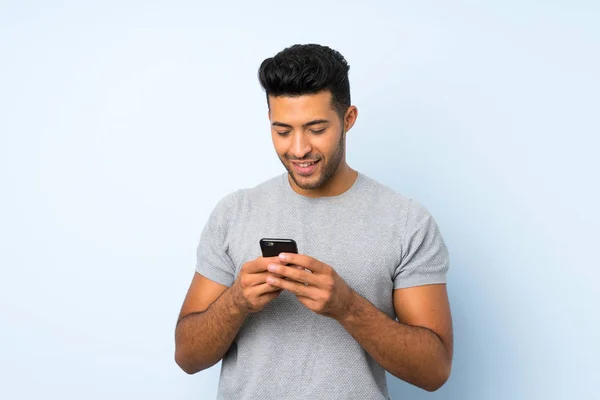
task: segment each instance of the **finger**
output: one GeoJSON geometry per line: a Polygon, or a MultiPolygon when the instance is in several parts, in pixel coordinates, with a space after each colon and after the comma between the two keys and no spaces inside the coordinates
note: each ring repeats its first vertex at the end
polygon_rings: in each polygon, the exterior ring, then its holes
{"type": "MultiPolygon", "coordinates": [[[[293,278],[287,277],[271,271],[267,271],[267,276],[269,273],[274,276],[279,278],[286,279],[290,279],[294,280],[293,278]]],[[[313,273],[311,271],[304,268],[300,266],[291,265],[287,265],[287,267],[292,268],[294,268],[306,271],[309,273],[313,273]]],[[[285,267],[287,263],[283,262],[279,261],[281,262],[273,263],[272,263],[268,265],[275,264],[280,265],[285,267]]],[[[300,283],[305,283],[303,282],[302,282],[300,283]]]]}
{"type": "Polygon", "coordinates": [[[314,272],[320,273],[325,271],[324,264],[318,260],[309,256],[301,254],[289,253],[281,253],[279,256],[280,262],[284,261],[289,264],[300,266],[314,272]]]}
{"type": "Polygon", "coordinates": [[[268,283],[264,283],[259,285],[254,286],[250,289],[249,290],[249,295],[257,297],[270,293],[279,291],[283,290],[279,287],[275,286],[268,283]]]}
{"type": "Polygon", "coordinates": [[[268,303],[276,298],[281,294],[282,290],[277,290],[279,291],[264,294],[260,296],[261,299],[265,301],[265,303],[268,303]]]}
{"type": "Polygon", "coordinates": [[[311,273],[312,275],[312,271],[308,269],[301,266],[291,265],[289,266],[292,266],[298,269],[306,271],[307,273],[311,273]]]}
{"type": "Polygon", "coordinates": [[[307,286],[301,283],[299,283],[288,280],[277,278],[271,276],[267,278],[267,284],[283,289],[287,290],[293,293],[298,296],[305,297],[313,299],[313,297],[318,289],[312,286],[307,286]]]}
{"type": "Polygon", "coordinates": [[[321,286],[319,280],[318,276],[306,271],[301,267],[284,266],[275,264],[269,264],[268,268],[270,272],[279,274],[284,277],[303,283],[310,285],[317,286],[321,286]]]}
{"type": "Polygon", "coordinates": [[[283,265],[290,265],[290,262],[285,261],[283,260],[278,256],[277,256],[275,261],[273,262],[279,263],[283,265]]]}
{"type": "Polygon", "coordinates": [[[282,261],[276,256],[274,257],[259,257],[244,264],[243,269],[245,273],[252,274],[263,272],[267,271],[267,265],[274,262],[279,263],[282,261]]]}
{"type": "MultiPolygon", "coordinates": [[[[247,274],[244,280],[244,284],[246,288],[247,287],[259,285],[266,282],[266,279],[269,274],[273,274],[269,272],[260,272],[262,273],[247,274]]],[[[276,276],[279,277],[283,277],[280,275],[276,276]]]]}

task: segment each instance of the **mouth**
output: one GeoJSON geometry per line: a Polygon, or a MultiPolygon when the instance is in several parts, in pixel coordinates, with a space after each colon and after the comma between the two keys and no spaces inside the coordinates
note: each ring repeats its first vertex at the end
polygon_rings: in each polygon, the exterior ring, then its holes
{"type": "Polygon", "coordinates": [[[311,174],[315,171],[320,160],[315,160],[317,161],[299,162],[291,162],[292,166],[293,164],[294,169],[299,175],[306,176],[311,174]]]}

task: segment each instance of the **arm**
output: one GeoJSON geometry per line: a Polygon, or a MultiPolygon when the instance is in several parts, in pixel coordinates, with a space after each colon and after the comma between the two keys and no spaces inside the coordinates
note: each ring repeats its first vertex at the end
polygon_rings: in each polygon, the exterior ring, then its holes
{"type": "Polygon", "coordinates": [[[437,284],[394,290],[394,306],[398,321],[393,320],[368,301],[353,291],[348,312],[338,319],[341,324],[382,367],[398,378],[429,391],[435,391],[445,383],[450,375],[453,350],[453,340],[451,314],[445,284],[437,284]]]}
{"type": "Polygon", "coordinates": [[[266,282],[294,293],[302,304],[316,313],[336,319],[381,366],[396,377],[429,391],[438,390],[450,376],[453,348],[452,322],[445,281],[449,263],[448,251],[435,221],[427,209],[413,200],[407,218],[406,233],[403,237],[402,256],[392,278],[394,283],[393,302],[398,322],[392,319],[348,286],[332,267],[316,259],[306,255],[283,253],[278,257],[289,264],[304,267],[300,269],[275,264],[269,265],[268,270],[293,280],[284,280],[270,275],[266,282]]]}
{"type": "Polygon", "coordinates": [[[194,374],[215,364],[224,357],[248,314],[258,312],[268,303],[278,297],[281,291],[276,287],[266,283],[266,264],[274,260],[269,258],[260,257],[244,264],[233,284],[229,287],[213,282],[196,272],[183,305],[176,328],[176,345],[175,360],[182,369],[189,374],[194,374]]]}
{"type": "Polygon", "coordinates": [[[290,264],[308,269],[311,273],[295,268],[274,264],[267,266],[270,272],[279,274],[293,280],[285,280],[272,276],[267,277],[267,283],[293,292],[302,304],[316,313],[336,319],[381,366],[396,377],[429,391],[435,391],[446,382],[450,374],[452,355],[452,325],[449,304],[445,284],[433,284],[394,289],[393,299],[394,307],[398,322],[392,319],[348,286],[332,267],[312,257],[298,254],[282,253],[279,258],[290,264]]]}
{"type": "Polygon", "coordinates": [[[231,345],[247,314],[241,310],[234,302],[234,286],[229,288],[206,278],[196,272],[187,294],[176,326],[175,337],[176,344],[175,359],[177,364],[188,374],[193,374],[212,366],[221,360],[231,345]]]}

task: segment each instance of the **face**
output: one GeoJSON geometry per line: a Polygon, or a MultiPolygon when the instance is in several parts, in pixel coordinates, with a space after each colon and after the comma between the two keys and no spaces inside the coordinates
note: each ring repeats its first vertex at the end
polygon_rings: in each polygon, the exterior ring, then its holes
{"type": "Polygon", "coordinates": [[[299,188],[307,190],[320,188],[330,180],[336,173],[341,165],[345,165],[345,134],[346,128],[331,105],[331,94],[328,90],[317,94],[294,97],[269,97],[271,127],[273,143],[278,156],[292,179],[299,188]]]}

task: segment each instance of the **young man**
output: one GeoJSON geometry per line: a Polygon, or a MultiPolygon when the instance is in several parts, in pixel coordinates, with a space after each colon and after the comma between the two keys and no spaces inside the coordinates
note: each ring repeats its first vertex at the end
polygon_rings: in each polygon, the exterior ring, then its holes
{"type": "Polygon", "coordinates": [[[357,108],[351,105],[347,62],[339,52],[320,45],[295,45],[262,62],[258,78],[266,92],[274,149],[287,171],[253,188],[232,192],[218,202],[203,230],[197,252],[196,272],[182,307],[176,329],[176,363],[191,375],[223,360],[218,392],[218,399],[390,399],[384,371],[431,392],[441,387],[450,376],[453,348],[452,323],[445,283],[450,257],[435,220],[423,205],[398,193],[349,167],[345,158],[346,134],[357,119],[357,108]],[[261,257],[260,238],[294,238],[301,254],[284,253],[277,257],[261,257]]]}

